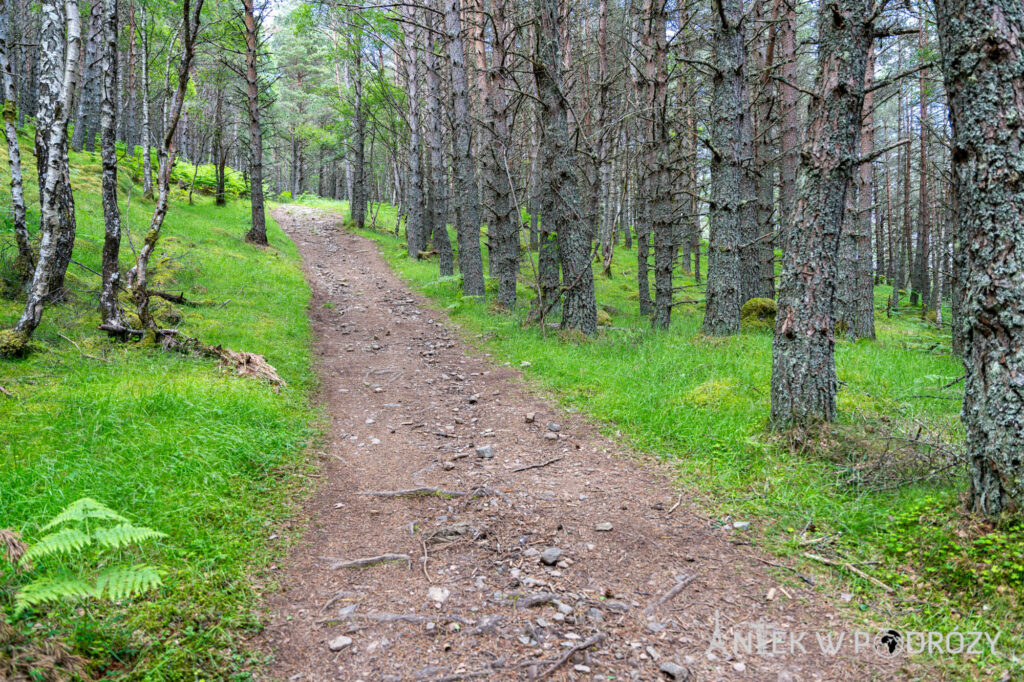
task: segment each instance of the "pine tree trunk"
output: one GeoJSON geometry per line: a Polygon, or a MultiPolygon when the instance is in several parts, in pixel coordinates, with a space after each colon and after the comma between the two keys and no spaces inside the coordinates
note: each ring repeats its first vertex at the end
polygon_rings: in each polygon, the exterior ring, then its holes
{"type": "Polygon", "coordinates": [[[250,230],[246,233],[246,241],[260,245],[268,245],[266,229],[263,190],[263,155],[262,130],[260,125],[258,60],[259,38],[253,0],[243,0],[246,52],[246,87],[249,136],[249,159],[251,222],[250,230]]]}
{"type": "Polygon", "coordinates": [[[480,241],[480,227],[477,184],[475,176],[468,81],[465,62],[459,0],[444,0],[444,17],[447,36],[452,95],[452,139],[455,194],[454,198],[458,249],[458,259],[464,295],[481,297],[485,296],[485,288],[480,241]]]}
{"type": "Polygon", "coordinates": [[[835,417],[837,382],[834,358],[834,313],[837,258],[846,199],[857,160],[867,55],[874,39],[869,0],[823,0],[819,7],[819,65],[815,95],[809,105],[793,226],[785,251],[773,347],[771,394],[771,421],[777,428],[820,420],[832,421],[835,417]]]}
{"type": "Polygon", "coordinates": [[[746,56],[744,40],[742,0],[714,0],[713,11],[715,18],[714,58],[716,69],[713,78],[711,137],[711,179],[710,224],[706,305],[702,329],[708,335],[728,335],[739,331],[741,306],[756,289],[757,278],[751,271],[751,264],[740,258],[750,251],[741,249],[741,239],[755,231],[753,185],[744,166],[751,153],[749,102],[746,86],[746,56]]]}
{"type": "Polygon", "coordinates": [[[441,276],[452,276],[454,272],[454,259],[448,231],[448,176],[445,162],[442,131],[441,78],[437,62],[434,34],[435,12],[431,9],[425,13],[430,39],[423,53],[425,76],[425,120],[424,125],[428,150],[429,166],[428,201],[430,208],[430,224],[431,242],[439,257],[439,272],[441,276]]]}
{"type": "Polygon", "coordinates": [[[406,228],[408,253],[411,258],[418,258],[420,252],[426,249],[424,212],[423,183],[420,163],[421,155],[420,134],[419,67],[420,59],[417,41],[419,30],[415,24],[420,23],[418,10],[411,6],[402,7],[402,13],[408,22],[403,26],[405,51],[404,62],[408,100],[407,120],[409,128],[409,136],[407,154],[408,177],[406,191],[408,206],[408,218],[406,228]]]}
{"type": "Polygon", "coordinates": [[[574,148],[569,135],[568,114],[562,88],[562,29],[557,0],[533,0],[536,38],[533,69],[542,118],[546,156],[544,167],[546,176],[541,182],[543,195],[542,224],[549,235],[552,231],[557,235],[558,251],[563,277],[562,329],[576,329],[589,336],[596,332],[596,305],[590,252],[592,237],[588,224],[580,212],[578,187],[574,158],[574,148]]]}
{"type": "Polygon", "coordinates": [[[945,83],[951,117],[953,176],[958,212],[954,242],[960,245],[959,265],[962,278],[961,313],[966,379],[962,419],[965,427],[970,483],[970,507],[976,512],[990,516],[1019,511],[1024,503],[1024,462],[1021,457],[1024,432],[1024,283],[1024,126],[1024,17],[1018,0],[936,0],[936,11],[945,83]]]}
{"type": "MultiPolygon", "coordinates": [[[[873,192],[873,170],[871,161],[859,164],[856,186],[857,201],[856,224],[856,248],[857,252],[851,332],[852,339],[875,338],[874,309],[873,255],[871,242],[874,199],[873,192]]],[[[867,92],[864,99],[860,139],[860,157],[865,158],[870,157],[874,147],[874,125],[873,120],[874,98],[873,92],[867,92]]],[[[874,50],[870,49],[867,58],[865,80],[865,87],[870,88],[874,82],[874,50]]],[[[881,257],[878,264],[881,270],[882,264],[881,257]]]]}
{"type": "Polygon", "coordinates": [[[519,260],[519,217],[512,184],[512,115],[508,93],[510,86],[507,76],[511,66],[508,46],[514,43],[513,24],[505,0],[491,0],[491,13],[494,33],[491,50],[491,62],[484,72],[481,100],[482,115],[489,142],[482,146],[482,182],[485,199],[484,203],[488,230],[490,274],[497,280],[497,303],[507,310],[514,310],[517,298],[516,286],[519,260]]]}

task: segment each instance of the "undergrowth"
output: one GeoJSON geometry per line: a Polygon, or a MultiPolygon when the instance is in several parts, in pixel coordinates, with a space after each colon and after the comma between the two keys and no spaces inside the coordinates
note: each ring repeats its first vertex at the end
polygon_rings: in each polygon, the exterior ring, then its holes
{"type": "MultiPolygon", "coordinates": [[[[155,288],[184,294],[190,305],[158,304],[158,319],[208,343],[263,354],[288,384],[277,393],[264,383],[222,371],[213,361],[111,341],[98,331],[97,295],[103,236],[99,154],[71,153],[71,176],[75,194],[78,231],[67,302],[47,308],[29,357],[0,362],[0,456],[0,528],[12,528],[30,542],[44,535],[40,526],[75,499],[90,497],[115,509],[134,524],[166,533],[139,558],[161,571],[162,586],[148,595],[99,607],[89,603],[32,606],[19,616],[0,607],[0,625],[6,616],[14,630],[0,640],[19,643],[22,650],[42,642],[65,642],[74,656],[85,657],[91,676],[171,680],[247,678],[253,662],[242,641],[260,627],[259,600],[268,585],[263,569],[282,552],[281,520],[290,514],[310,466],[306,446],[317,434],[308,398],[314,386],[306,305],[311,295],[301,272],[299,252],[268,217],[269,249],[256,249],[244,243],[250,205],[239,199],[217,208],[210,196],[196,192],[191,206],[185,190],[177,186],[154,261],[155,288]]],[[[126,268],[154,207],[128,173],[129,160],[119,175],[126,232],[122,247],[122,263],[126,268]]],[[[22,137],[27,199],[38,202],[30,137],[22,137]]],[[[0,297],[0,329],[10,327],[21,313],[25,298],[0,297]]],[[[13,236],[9,222],[0,221],[0,277],[7,276],[13,236]]],[[[0,166],[0,205],[9,204],[6,163],[0,166]]],[[[29,224],[34,236],[38,228],[38,205],[30,205],[29,224]]],[[[10,575],[0,574],[0,591],[10,588],[10,575]]]]}
{"type": "MultiPolygon", "coordinates": [[[[1000,655],[979,660],[943,659],[961,680],[1020,666],[1015,652],[1024,640],[1024,530],[1019,524],[993,528],[964,515],[961,410],[963,365],[950,351],[950,334],[904,304],[890,315],[885,311],[892,287],[875,287],[877,340],[837,341],[836,360],[840,383],[838,424],[817,433],[773,435],[766,429],[770,403],[771,325],[758,324],[728,339],[701,335],[702,297],[691,272],[677,271],[677,283],[694,302],[676,306],[668,333],[654,332],[637,307],[636,252],[616,247],[611,278],[595,273],[597,301],[611,323],[592,340],[567,342],[555,333],[527,323],[533,269],[528,261],[521,269],[518,307],[510,314],[461,295],[459,276],[438,278],[436,260],[411,260],[394,232],[395,208],[382,206],[374,230],[364,230],[399,274],[458,322],[467,338],[502,362],[521,369],[527,381],[567,407],[599,418],[606,432],[638,450],[673,461],[681,484],[720,519],[753,519],[751,538],[771,551],[792,558],[802,573],[815,573],[830,592],[852,591],[847,607],[854,617],[911,630],[1000,630],[1000,655]],[[831,573],[803,557],[808,551],[850,564],[897,589],[893,597],[851,571],[831,573]]],[[[304,199],[304,203],[347,215],[347,206],[339,201],[304,199]]],[[[795,579],[794,573],[782,571],[780,579],[795,579]]]]}

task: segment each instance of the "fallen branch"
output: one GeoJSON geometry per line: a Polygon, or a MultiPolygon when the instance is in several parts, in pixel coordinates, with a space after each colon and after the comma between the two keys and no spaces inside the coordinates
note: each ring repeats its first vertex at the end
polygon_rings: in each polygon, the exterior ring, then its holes
{"type": "Polygon", "coordinates": [[[545,604],[558,599],[558,594],[543,592],[545,593],[537,593],[526,596],[513,595],[513,604],[516,609],[521,608],[529,608],[540,605],[545,604]]]}
{"type": "Polygon", "coordinates": [[[363,495],[386,498],[401,498],[424,497],[434,496],[445,498],[462,497],[468,494],[467,492],[446,490],[434,487],[421,487],[412,489],[389,491],[367,491],[359,493],[363,495]]]}
{"type": "Polygon", "coordinates": [[[696,579],[697,575],[687,575],[680,580],[667,592],[663,595],[655,602],[648,606],[644,611],[645,615],[649,616],[653,614],[656,608],[673,599],[677,596],[690,584],[696,579]]]}
{"type": "MultiPolygon", "coordinates": [[[[186,353],[196,353],[201,356],[219,358],[222,365],[234,367],[238,376],[253,376],[265,379],[275,388],[287,384],[278,374],[276,370],[261,354],[235,351],[219,346],[207,345],[195,338],[182,335],[175,329],[153,329],[154,336],[166,349],[186,353]]],[[[129,336],[145,337],[147,331],[121,325],[101,324],[98,328],[124,340],[129,336]]]]}
{"type": "Polygon", "coordinates": [[[529,465],[513,469],[513,472],[516,473],[534,469],[542,468],[557,462],[563,459],[562,455],[550,459],[545,462],[538,464],[529,465]]]}
{"type": "Polygon", "coordinates": [[[58,332],[58,336],[59,336],[74,345],[81,355],[87,358],[95,360],[102,362],[106,362],[106,360],[102,358],[92,355],[85,353],[77,343],[68,337],[58,332]]]}
{"type": "Polygon", "coordinates": [[[6,389],[2,386],[0,386],[0,393],[8,397],[13,398],[16,396],[13,393],[6,389]]]}
{"type": "Polygon", "coordinates": [[[371,566],[380,563],[395,561],[405,561],[410,568],[411,566],[411,557],[406,554],[392,554],[390,553],[377,556],[362,558],[349,561],[343,561],[335,563],[330,566],[330,570],[335,570],[343,568],[361,568],[371,566]]]}
{"type": "Polygon", "coordinates": [[[185,298],[183,294],[173,294],[165,292],[150,290],[148,293],[173,303],[184,305],[188,305],[189,303],[185,298]]]}
{"type": "Polygon", "coordinates": [[[895,593],[894,589],[878,579],[864,572],[849,562],[841,562],[832,560],[806,551],[803,555],[806,558],[831,566],[845,569],[881,588],[888,593],[895,593]]]}
{"type": "Polygon", "coordinates": [[[599,633],[570,648],[549,668],[544,672],[539,675],[536,679],[541,680],[548,678],[550,676],[577,653],[587,649],[603,641],[606,637],[605,633],[599,633]]]}

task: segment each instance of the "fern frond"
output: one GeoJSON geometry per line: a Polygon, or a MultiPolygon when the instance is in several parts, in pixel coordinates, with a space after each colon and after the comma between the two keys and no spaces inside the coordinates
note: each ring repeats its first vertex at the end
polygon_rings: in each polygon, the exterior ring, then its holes
{"type": "Polygon", "coordinates": [[[129,545],[136,544],[159,538],[166,537],[166,534],[149,528],[136,526],[126,523],[112,527],[96,529],[92,534],[92,538],[102,546],[117,549],[129,545]]]}
{"type": "Polygon", "coordinates": [[[129,521],[101,503],[91,498],[85,497],[72,503],[41,528],[45,530],[69,521],[81,521],[87,519],[103,519],[126,523],[129,521]]]}
{"type": "Polygon", "coordinates": [[[95,596],[95,588],[87,582],[78,578],[55,579],[43,577],[27,584],[17,592],[15,599],[15,612],[20,613],[30,606],[39,604],[75,600],[95,596]]]}
{"type": "Polygon", "coordinates": [[[98,576],[94,589],[94,593],[98,598],[104,596],[112,600],[119,600],[140,595],[152,589],[159,587],[162,583],[161,577],[155,568],[146,565],[113,567],[104,571],[98,576]]]}
{"type": "Polygon", "coordinates": [[[74,528],[63,528],[42,538],[31,545],[22,558],[22,563],[38,558],[60,553],[70,553],[81,549],[91,543],[91,538],[86,534],[74,528]]]}

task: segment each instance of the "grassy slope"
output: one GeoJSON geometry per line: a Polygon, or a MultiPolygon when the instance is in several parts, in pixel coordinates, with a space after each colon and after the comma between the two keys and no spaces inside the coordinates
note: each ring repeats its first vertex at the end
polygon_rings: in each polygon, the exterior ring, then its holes
{"type": "MultiPolygon", "coordinates": [[[[48,308],[36,337],[41,349],[23,361],[0,362],[0,384],[17,396],[0,400],[0,527],[13,527],[31,539],[41,523],[81,495],[95,497],[137,522],[169,534],[145,559],[166,570],[165,588],[131,608],[91,605],[81,611],[62,609],[38,626],[66,636],[103,671],[164,679],[227,678],[246,664],[237,646],[239,630],[258,626],[254,609],[259,592],[249,576],[278,551],[268,537],[289,508],[292,490],[306,463],[305,446],[315,434],[307,398],[314,385],[306,305],[309,297],[296,248],[269,219],[270,249],[258,250],[241,241],[248,222],[249,204],[238,200],[218,209],[210,198],[196,195],[193,207],[177,189],[158,250],[157,282],[205,305],[174,308],[182,315],[178,328],[207,342],[265,354],[289,385],[277,394],[261,382],[223,374],[212,361],[107,341],[96,330],[98,276],[72,264],[69,273],[72,302],[48,308]]],[[[78,225],[75,260],[98,271],[103,235],[98,154],[71,155],[78,225]]],[[[138,187],[132,187],[128,221],[137,242],[152,210],[152,202],[142,201],[138,187]]],[[[0,328],[9,327],[19,316],[23,303],[0,298],[0,328]]],[[[0,168],[0,205],[9,203],[5,162],[0,168]]],[[[0,246],[12,243],[11,225],[0,221],[0,246]]],[[[29,198],[37,198],[33,169],[26,172],[29,198]]],[[[122,198],[129,193],[128,173],[121,173],[122,198]]],[[[122,263],[129,264],[132,250],[125,240],[122,263]]]]}
{"type": "MultiPolygon", "coordinates": [[[[892,318],[877,314],[878,341],[837,342],[840,430],[796,453],[766,432],[770,388],[771,332],[749,331],[727,339],[708,338],[699,333],[703,309],[698,305],[678,305],[668,334],[653,333],[637,308],[635,251],[616,249],[612,280],[596,276],[598,305],[611,306],[613,325],[624,330],[603,332],[597,339],[579,346],[524,324],[526,302],[512,314],[498,314],[486,304],[462,298],[458,279],[438,279],[436,261],[411,261],[394,233],[395,209],[383,207],[377,222],[386,232],[366,231],[395,269],[463,326],[470,338],[503,362],[522,367],[527,379],[569,407],[594,415],[635,448],[672,459],[687,490],[697,489],[707,505],[723,517],[754,519],[755,536],[775,552],[796,557],[809,549],[872,563],[865,567],[914,603],[901,606],[864,580],[831,583],[831,587],[856,591],[850,606],[874,620],[909,629],[1002,629],[1002,643],[1019,647],[1024,629],[1020,599],[1024,594],[1024,533],[1018,525],[984,537],[964,525],[958,504],[965,480],[895,485],[891,475],[871,478],[858,466],[868,454],[886,463],[905,458],[886,455],[884,434],[912,437],[918,434],[954,443],[963,440],[959,417],[961,385],[946,386],[962,375],[962,363],[949,353],[949,335],[920,320],[916,312],[904,308],[892,318]],[[825,548],[800,546],[805,529],[813,537],[832,536],[825,548]]],[[[884,311],[891,287],[876,286],[876,309],[884,311]]],[[[340,212],[348,211],[345,204],[315,199],[312,204],[340,212]]],[[[693,284],[692,275],[679,273],[680,285],[693,284]]],[[[532,291],[520,286],[521,299],[532,298],[532,291]]],[[[988,660],[984,667],[1005,665],[1004,661],[988,660]]],[[[693,288],[682,295],[700,299],[693,288]]]]}

